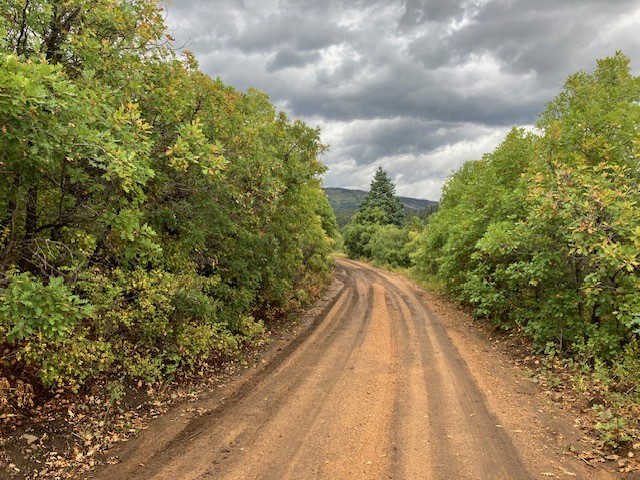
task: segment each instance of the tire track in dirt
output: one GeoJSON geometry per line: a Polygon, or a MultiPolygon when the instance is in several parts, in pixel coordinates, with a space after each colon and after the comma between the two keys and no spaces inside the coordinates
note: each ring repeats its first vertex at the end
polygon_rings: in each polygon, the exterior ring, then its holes
{"type": "MultiPolygon", "coordinates": [[[[401,348],[411,354],[403,356],[403,371],[420,372],[422,383],[413,378],[413,407],[407,410],[411,412],[424,412],[426,407],[424,429],[427,433],[406,435],[409,439],[426,438],[430,454],[428,478],[463,478],[532,479],[511,440],[503,431],[498,419],[489,411],[485,403],[484,396],[475,383],[471,374],[444,329],[427,305],[422,302],[407,288],[402,289],[383,274],[380,274],[390,295],[391,302],[400,313],[401,339],[406,343],[401,348]],[[421,392],[416,388],[416,384],[422,384],[421,392]]],[[[397,478],[424,478],[425,471],[418,470],[413,457],[401,462],[405,469],[397,478]]]]}
{"type": "MultiPolygon", "coordinates": [[[[277,412],[273,412],[261,428],[251,432],[252,438],[247,438],[249,451],[239,462],[229,463],[220,469],[209,469],[208,474],[215,478],[263,478],[268,479],[295,478],[287,475],[294,458],[299,457],[305,445],[314,444],[312,431],[315,424],[322,421],[323,410],[330,399],[340,394],[337,384],[349,364],[351,358],[363,343],[368,327],[372,309],[372,287],[355,277],[356,296],[343,309],[330,312],[327,316],[327,328],[318,330],[307,341],[308,349],[301,358],[294,358],[282,368],[282,379],[273,379],[288,384],[284,389],[281,396],[275,398],[279,405],[277,412]],[[355,306],[365,307],[359,311],[355,306]],[[286,410],[280,408],[286,405],[286,410]]],[[[205,474],[200,478],[209,478],[205,474]]],[[[260,397],[263,392],[256,392],[260,397]]]]}
{"type": "Polygon", "coordinates": [[[500,423],[500,410],[490,409],[477,383],[478,367],[470,369],[440,320],[417,288],[393,274],[356,262],[340,259],[338,273],[344,280],[344,286],[321,313],[316,322],[225,399],[218,399],[208,415],[195,418],[172,434],[160,432],[158,441],[140,439],[144,450],[123,455],[125,461],[99,472],[97,479],[279,479],[505,479],[524,480],[547,477],[532,473],[530,454],[540,456],[540,449],[527,449],[514,442],[500,423]]]}
{"type": "MultiPolygon", "coordinates": [[[[246,445],[252,443],[251,438],[259,438],[263,430],[269,432],[283,407],[292,412],[301,412],[305,414],[290,424],[296,425],[298,435],[304,432],[317,415],[317,407],[310,403],[294,408],[286,401],[296,398],[297,393],[309,378],[315,379],[315,383],[305,389],[316,394],[318,401],[330,395],[337,380],[352,354],[362,342],[366,333],[372,306],[372,286],[356,275],[346,277],[346,288],[324,318],[297,347],[273,368],[266,368],[250,389],[243,389],[229,401],[225,402],[223,411],[216,409],[204,418],[196,419],[166,446],[141,462],[144,466],[131,464],[129,468],[113,468],[114,473],[107,476],[111,479],[148,478],[195,478],[211,476],[218,478],[252,478],[241,472],[236,477],[231,473],[239,463],[247,464],[237,452],[250,452],[246,445]],[[215,453],[216,457],[209,466],[201,461],[203,452],[207,456],[215,453]],[[210,445],[217,445],[216,449],[211,449],[210,445]],[[345,323],[344,318],[353,319],[345,323]]],[[[269,476],[263,474],[258,478],[281,478],[277,473],[281,468],[282,462],[277,458],[270,469],[265,469],[269,476]]],[[[280,453],[292,450],[299,443],[293,442],[286,444],[280,443],[280,447],[285,447],[280,453]]],[[[264,469],[269,457],[257,463],[264,469]]],[[[279,436],[289,439],[290,435],[285,432],[279,436]]]]}
{"type": "MultiPolygon", "coordinates": [[[[483,478],[532,479],[508,436],[500,429],[498,420],[488,411],[482,395],[461,358],[443,329],[426,306],[406,288],[401,288],[384,274],[378,272],[370,278],[375,282],[382,283],[387,294],[388,310],[394,312],[392,319],[394,340],[398,346],[398,375],[406,378],[402,392],[398,388],[392,416],[396,453],[390,467],[390,478],[483,478]]],[[[357,268],[358,263],[351,263],[352,268],[357,268]]]]}

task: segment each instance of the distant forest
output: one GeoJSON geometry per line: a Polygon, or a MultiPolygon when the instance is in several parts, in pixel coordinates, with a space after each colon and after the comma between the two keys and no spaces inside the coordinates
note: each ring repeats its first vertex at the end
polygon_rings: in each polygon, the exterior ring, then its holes
{"type": "MultiPolygon", "coordinates": [[[[367,193],[367,191],[342,188],[325,187],[324,190],[334,211],[339,227],[341,228],[348,224],[363,199],[367,193]]],[[[412,198],[410,197],[399,197],[404,206],[407,217],[417,216],[424,219],[432,213],[436,211],[438,207],[438,202],[430,200],[412,198]]]]}

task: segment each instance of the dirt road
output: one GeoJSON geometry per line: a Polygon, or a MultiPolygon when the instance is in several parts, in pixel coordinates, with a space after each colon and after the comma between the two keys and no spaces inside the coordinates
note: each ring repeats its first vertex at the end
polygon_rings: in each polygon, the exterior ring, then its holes
{"type": "Polygon", "coordinates": [[[610,478],[605,471],[592,469],[561,450],[574,440],[570,420],[539,399],[521,372],[513,372],[496,353],[457,323],[450,309],[398,276],[352,261],[339,260],[338,277],[342,283],[320,317],[292,343],[281,348],[259,367],[199,405],[208,413],[187,417],[176,415],[159,422],[119,452],[121,462],[98,473],[97,478],[110,479],[481,479],[610,478]]]}

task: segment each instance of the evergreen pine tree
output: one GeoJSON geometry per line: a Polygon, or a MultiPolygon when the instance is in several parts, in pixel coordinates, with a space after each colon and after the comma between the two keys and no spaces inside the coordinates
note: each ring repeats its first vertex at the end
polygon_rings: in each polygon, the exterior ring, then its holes
{"type": "Polygon", "coordinates": [[[401,201],[395,194],[395,187],[386,171],[380,166],[376,172],[372,180],[369,193],[364,198],[358,208],[358,211],[366,218],[372,215],[376,216],[378,221],[382,224],[392,224],[400,227],[404,225],[405,219],[405,214],[404,207],[401,201]],[[381,211],[384,215],[379,215],[381,211]]]}

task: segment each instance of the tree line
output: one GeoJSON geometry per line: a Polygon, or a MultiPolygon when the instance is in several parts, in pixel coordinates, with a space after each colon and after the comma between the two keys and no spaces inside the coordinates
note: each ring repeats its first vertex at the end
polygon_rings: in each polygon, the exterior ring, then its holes
{"type": "Polygon", "coordinates": [[[243,93],[200,72],[194,56],[186,50],[181,58],[174,50],[157,2],[148,0],[0,0],[0,375],[13,391],[17,385],[45,394],[56,389],[79,391],[96,380],[153,382],[236,353],[246,345],[260,341],[270,322],[308,302],[330,276],[336,221],[320,185],[325,168],[317,159],[325,149],[317,131],[276,111],[265,94],[253,89],[243,93]]]}

